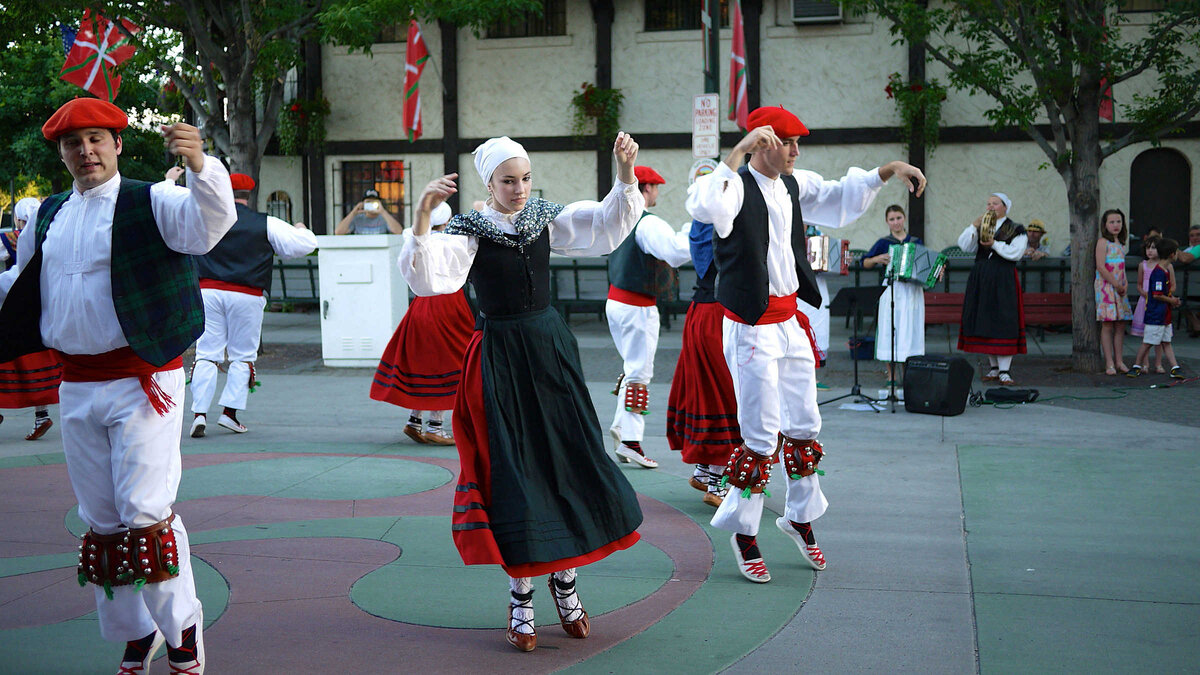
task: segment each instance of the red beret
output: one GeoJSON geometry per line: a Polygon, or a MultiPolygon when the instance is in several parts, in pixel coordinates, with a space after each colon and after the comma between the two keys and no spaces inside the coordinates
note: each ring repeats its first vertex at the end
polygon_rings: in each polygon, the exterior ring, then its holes
{"type": "Polygon", "coordinates": [[[747,119],[747,131],[764,126],[771,126],[776,135],[781,139],[809,135],[809,131],[801,121],[792,113],[781,107],[760,107],[751,112],[747,119]]]}
{"type": "Polygon", "coordinates": [[[109,102],[94,98],[76,98],[61,106],[45,123],[42,128],[42,133],[47,140],[56,141],[61,135],[74,130],[89,128],[104,128],[120,132],[128,126],[128,118],[121,109],[109,102]]]}
{"type": "Polygon", "coordinates": [[[647,166],[635,166],[634,173],[639,184],[665,184],[665,179],[653,169],[647,166]]]}
{"type": "Polygon", "coordinates": [[[256,184],[253,178],[245,174],[237,173],[232,173],[230,176],[233,191],[252,191],[256,184]]]}

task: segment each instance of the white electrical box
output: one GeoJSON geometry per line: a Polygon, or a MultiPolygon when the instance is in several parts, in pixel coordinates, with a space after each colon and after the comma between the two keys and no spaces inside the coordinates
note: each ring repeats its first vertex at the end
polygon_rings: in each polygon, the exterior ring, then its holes
{"type": "Polygon", "coordinates": [[[407,309],[409,290],[400,274],[396,262],[404,241],[401,235],[318,235],[320,279],[320,304],[322,339],[322,353],[324,364],[331,367],[376,367],[384,349],[407,309]]]}

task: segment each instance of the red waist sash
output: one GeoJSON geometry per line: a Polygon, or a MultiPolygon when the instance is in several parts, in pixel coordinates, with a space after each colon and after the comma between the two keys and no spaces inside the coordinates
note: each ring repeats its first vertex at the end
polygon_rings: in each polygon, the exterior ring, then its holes
{"type": "Polygon", "coordinates": [[[650,295],[645,295],[623,289],[610,285],[607,298],[615,301],[634,306],[643,307],[655,306],[656,302],[655,296],[650,295]]]}
{"type": "MultiPolygon", "coordinates": [[[[762,316],[754,325],[761,325],[779,323],[783,322],[797,315],[797,294],[793,293],[786,296],[769,296],[768,306],[762,316]]],[[[749,323],[725,307],[724,316],[738,323],[746,324],[749,323]]]]}
{"type": "Polygon", "coordinates": [[[251,286],[205,278],[199,278],[199,287],[202,289],[209,289],[231,291],[260,297],[264,295],[263,289],[251,286]]]}
{"type": "MultiPolygon", "coordinates": [[[[755,325],[763,325],[781,323],[794,317],[809,338],[818,368],[820,367],[821,358],[816,337],[807,316],[797,308],[797,293],[786,296],[769,296],[767,309],[755,325]]],[[[737,323],[747,324],[748,323],[728,308],[724,308],[724,316],[737,323]]]]}
{"type": "Polygon", "coordinates": [[[182,368],[182,358],[178,357],[160,367],[155,366],[136,355],[129,346],[100,354],[92,355],[72,355],[55,351],[63,365],[63,382],[100,382],[132,377],[136,377],[155,411],[161,416],[165,415],[176,403],[153,379],[152,374],[182,368]]]}

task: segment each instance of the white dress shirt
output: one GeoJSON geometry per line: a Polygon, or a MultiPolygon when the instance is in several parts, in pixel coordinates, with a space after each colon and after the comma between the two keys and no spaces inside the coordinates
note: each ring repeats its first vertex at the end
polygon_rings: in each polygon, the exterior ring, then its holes
{"type": "MultiPolygon", "coordinates": [[[[793,171],[799,187],[799,201],[805,222],[818,227],[841,227],[859,218],[871,204],[884,184],[877,169],[866,171],[853,166],[840,181],[827,181],[814,172],[801,170],[793,171]]],[[[769,240],[767,265],[769,274],[769,295],[786,296],[798,291],[799,281],[795,268],[796,262],[791,247],[792,210],[790,197],[781,178],[770,179],[750,166],[749,170],[765,199],[769,216],[769,240]]],[[[732,231],[734,219],[742,208],[744,196],[742,178],[725,164],[721,162],[713,172],[700,178],[689,188],[685,207],[695,220],[712,223],[718,237],[727,238],[732,231]]]]}
{"type": "Polygon", "coordinates": [[[277,255],[283,258],[299,258],[307,255],[317,248],[318,242],[314,233],[307,229],[296,227],[278,218],[267,215],[267,238],[272,248],[277,255]]]}
{"type": "Polygon", "coordinates": [[[671,267],[676,268],[691,260],[689,237],[691,222],[686,223],[682,230],[677,232],[664,220],[656,215],[647,213],[638,223],[634,234],[636,243],[643,252],[665,262],[671,267]]]}
{"type": "MultiPolygon", "coordinates": [[[[1022,258],[1027,248],[1028,237],[1024,233],[1015,237],[1007,244],[1001,241],[994,241],[991,247],[994,253],[1005,259],[1016,262],[1022,258]]],[[[972,225],[968,225],[958,239],[958,247],[967,253],[975,253],[979,247],[978,240],[978,229],[972,225]]],[[[1007,217],[1001,217],[995,222],[996,231],[1007,221],[1007,217]]]]}
{"type": "MultiPolygon", "coordinates": [[[[602,202],[582,201],[570,203],[548,226],[551,250],[557,253],[573,257],[594,256],[610,253],[620,244],[633,228],[644,209],[644,198],[638,189],[637,183],[625,184],[618,179],[602,202]]],[[[419,296],[441,295],[455,292],[466,283],[478,246],[477,237],[432,232],[422,235],[416,235],[404,242],[398,262],[402,275],[414,293],[419,296]]],[[[517,234],[512,222],[518,214],[503,214],[487,205],[481,213],[505,233],[517,234]]]]}
{"type": "MultiPolygon", "coordinates": [[[[128,346],[113,304],[111,278],[112,226],[121,177],[119,173],[104,184],[82,192],[75,187],[53,219],[43,246],[43,259],[40,279],[42,306],[40,325],[43,344],[69,354],[97,354],[128,346]]],[[[216,158],[207,157],[200,173],[187,172],[188,189],[162,180],[150,186],[151,209],[166,246],[175,251],[196,256],[209,252],[237,220],[228,171],[216,158]]],[[[35,253],[36,226],[32,223],[23,230],[18,241],[17,265],[8,272],[19,274],[35,253]]],[[[5,297],[15,277],[0,285],[0,291],[5,297]]]]}

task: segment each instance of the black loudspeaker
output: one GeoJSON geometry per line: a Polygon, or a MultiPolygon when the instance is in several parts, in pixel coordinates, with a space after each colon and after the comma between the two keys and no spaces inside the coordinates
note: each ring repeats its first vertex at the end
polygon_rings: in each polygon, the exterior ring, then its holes
{"type": "Polygon", "coordinates": [[[906,361],[903,385],[905,410],[909,412],[953,416],[964,412],[975,370],[965,358],[939,355],[910,356],[906,361]]]}

